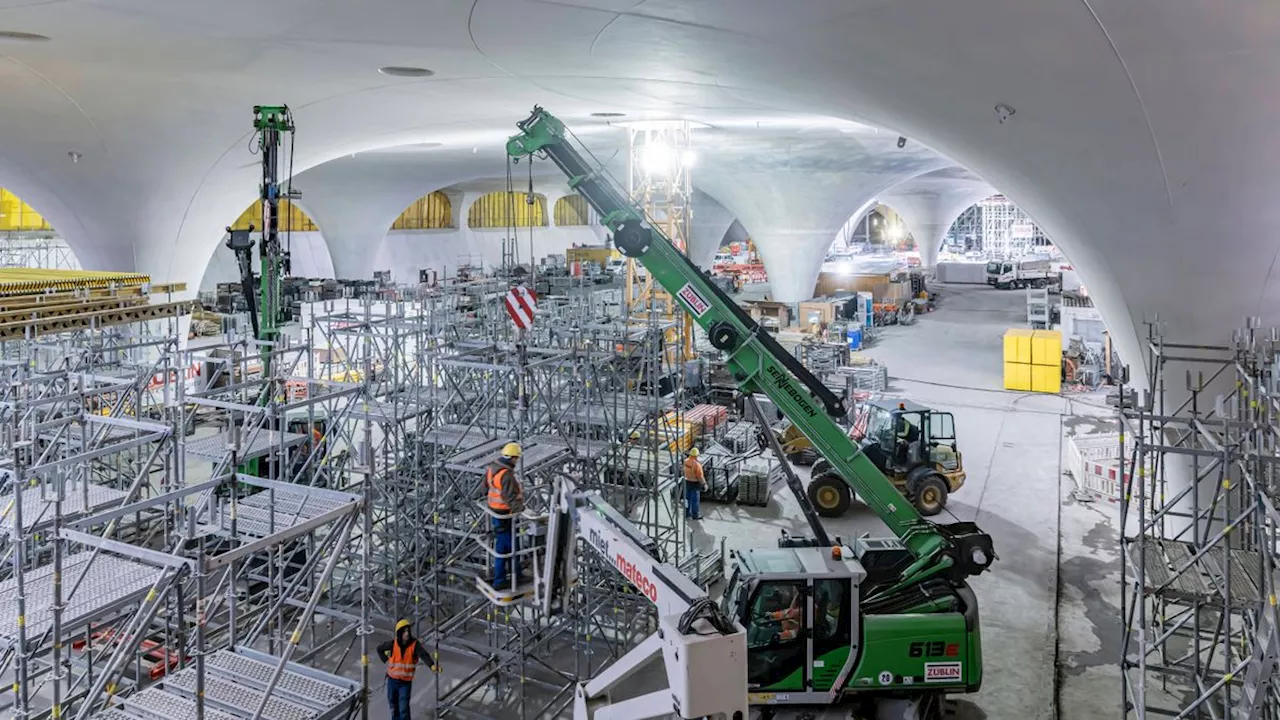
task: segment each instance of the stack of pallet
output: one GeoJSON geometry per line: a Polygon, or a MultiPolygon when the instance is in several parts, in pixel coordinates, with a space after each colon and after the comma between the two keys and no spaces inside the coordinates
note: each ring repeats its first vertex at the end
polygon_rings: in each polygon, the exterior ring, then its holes
{"type": "Polygon", "coordinates": [[[1059,393],[1061,385],[1062,338],[1060,330],[1033,330],[1022,328],[1012,328],[1004,334],[1004,387],[1010,390],[1052,393],[1059,393]]]}
{"type": "Polygon", "coordinates": [[[696,429],[693,424],[679,418],[675,412],[668,412],[658,419],[655,427],[648,427],[632,432],[633,443],[641,447],[653,447],[655,444],[670,451],[683,454],[688,452],[694,445],[696,429]]]}
{"type": "Polygon", "coordinates": [[[705,404],[698,404],[684,412],[683,420],[692,426],[695,434],[699,438],[710,439],[718,436],[721,430],[727,426],[728,420],[727,410],[724,406],[705,404]]]}

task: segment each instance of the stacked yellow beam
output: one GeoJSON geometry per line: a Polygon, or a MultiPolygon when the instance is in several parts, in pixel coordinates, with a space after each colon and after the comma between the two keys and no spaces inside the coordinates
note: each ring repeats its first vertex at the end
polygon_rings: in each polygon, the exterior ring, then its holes
{"type": "Polygon", "coordinates": [[[1035,330],[1014,328],[1007,331],[1004,336],[1004,387],[1010,390],[1055,393],[1060,392],[1061,376],[1062,338],[1059,330],[1035,330]]]}
{"type": "Polygon", "coordinates": [[[101,289],[111,287],[139,287],[150,282],[150,275],[135,273],[46,269],[34,268],[0,268],[0,296],[24,295],[84,289],[101,289]]]}
{"type": "Polygon", "coordinates": [[[17,268],[0,268],[0,341],[29,339],[47,335],[91,329],[189,314],[199,306],[193,301],[154,303],[150,292],[168,294],[186,289],[184,284],[152,286],[148,275],[136,273],[17,268]]]}

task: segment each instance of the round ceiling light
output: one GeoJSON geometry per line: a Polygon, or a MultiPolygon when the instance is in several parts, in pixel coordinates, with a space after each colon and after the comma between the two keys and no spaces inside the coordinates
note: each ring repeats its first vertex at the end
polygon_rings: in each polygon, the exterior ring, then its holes
{"type": "Polygon", "coordinates": [[[612,118],[625,117],[625,113],[615,112],[595,112],[590,114],[592,117],[603,118],[612,118]]]}
{"type": "Polygon", "coordinates": [[[33,33],[18,31],[0,31],[0,43],[33,43],[46,42],[51,39],[47,36],[33,33]]]}
{"type": "Polygon", "coordinates": [[[435,73],[428,69],[418,67],[402,66],[386,66],[379,69],[379,73],[389,76],[397,77],[416,78],[432,77],[435,73]]]}

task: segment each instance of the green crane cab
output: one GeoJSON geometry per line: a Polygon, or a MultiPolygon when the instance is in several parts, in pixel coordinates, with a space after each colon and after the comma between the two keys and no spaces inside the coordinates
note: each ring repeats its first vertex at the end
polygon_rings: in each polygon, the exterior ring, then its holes
{"type": "Polygon", "coordinates": [[[853,547],[816,547],[750,550],[733,554],[731,577],[721,601],[722,611],[740,622],[747,631],[749,702],[754,705],[851,705],[880,702],[890,695],[939,701],[943,692],[975,692],[982,680],[978,609],[974,595],[965,583],[932,582],[929,591],[877,601],[874,596],[912,560],[908,550],[894,538],[859,539],[853,547]]]}
{"type": "MultiPolygon", "coordinates": [[[[944,509],[949,496],[963,486],[966,476],[956,437],[954,417],[951,413],[938,411],[907,401],[877,400],[864,403],[865,427],[859,442],[863,453],[924,516],[935,516],[944,509]]],[[[813,465],[808,495],[818,513],[826,518],[842,516],[852,504],[853,494],[848,483],[842,480],[828,461],[820,460],[813,465]]],[[[854,428],[864,425],[860,417],[854,428]]]]}

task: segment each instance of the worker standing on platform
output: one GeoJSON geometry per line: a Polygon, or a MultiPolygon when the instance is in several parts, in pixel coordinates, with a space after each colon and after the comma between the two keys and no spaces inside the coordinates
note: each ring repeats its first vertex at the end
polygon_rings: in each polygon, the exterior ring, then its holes
{"type": "Polygon", "coordinates": [[[698,459],[700,452],[697,447],[693,447],[684,462],[684,471],[686,502],[686,517],[701,521],[700,506],[700,495],[706,484],[703,468],[698,459]]]}
{"type": "Polygon", "coordinates": [[[518,443],[510,442],[503,447],[500,459],[490,465],[486,474],[487,503],[490,510],[501,517],[491,517],[492,525],[496,537],[492,584],[495,589],[512,589],[519,578],[519,563],[515,551],[513,516],[523,511],[523,491],[514,469],[523,451],[518,443]],[[512,563],[508,572],[508,556],[512,563]]]}
{"type": "Polygon", "coordinates": [[[410,720],[410,704],[411,690],[417,663],[421,662],[433,671],[437,671],[437,667],[433,664],[429,655],[412,635],[411,625],[408,620],[402,619],[396,625],[394,638],[378,646],[377,653],[387,667],[386,689],[392,720],[410,720]]]}

